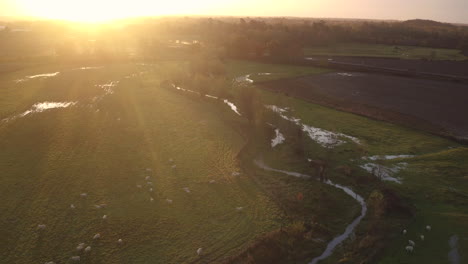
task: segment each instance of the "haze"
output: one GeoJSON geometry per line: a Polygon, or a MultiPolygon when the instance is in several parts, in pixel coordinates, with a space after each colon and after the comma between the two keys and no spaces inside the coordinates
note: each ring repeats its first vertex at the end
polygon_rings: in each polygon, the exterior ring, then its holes
{"type": "Polygon", "coordinates": [[[468,23],[468,17],[465,12],[468,8],[468,1],[462,0],[416,0],[412,1],[396,0],[326,0],[309,0],[275,1],[260,0],[256,1],[238,0],[218,1],[212,0],[190,1],[186,0],[164,1],[149,1],[145,0],[123,1],[100,0],[100,1],[85,0],[77,1],[45,0],[41,1],[29,0],[6,0],[0,2],[0,16],[6,16],[10,17],[25,16],[31,17],[61,19],[90,22],[139,16],[174,15],[219,15],[242,16],[286,16],[309,17],[352,18],[375,19],[390,19],[403,20],[415,18],[429,19],[454,23],[468,23]]]}

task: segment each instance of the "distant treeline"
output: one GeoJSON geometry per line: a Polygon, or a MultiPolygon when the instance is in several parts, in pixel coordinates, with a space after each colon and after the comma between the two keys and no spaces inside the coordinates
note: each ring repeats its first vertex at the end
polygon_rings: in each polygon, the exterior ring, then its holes
{"type": "Polygon", "coordinates": [[[221,58],[249,58],[268,57],[274,59],[291,59],[302,57],[304,47],[325,46],[338,43],[357,43],[420,46],[426,47],[459,49],[468,55],[468,27],[426,20],[411,20],[402,22],[388,21],[332,20],[286,18],[218,18],[172,17],[170,18],[151,18],[126,20],[95,26],[59,21],[48,21],[1,23],[5,28],[0,31],[0,59],[16,59],[36,57],[40,58],[52,56],[68,59],[86,58],[113,59],[117,58],[126,59],[131,58],[160,59],[175,58],[198,52],[203,50],[221,58]]]}

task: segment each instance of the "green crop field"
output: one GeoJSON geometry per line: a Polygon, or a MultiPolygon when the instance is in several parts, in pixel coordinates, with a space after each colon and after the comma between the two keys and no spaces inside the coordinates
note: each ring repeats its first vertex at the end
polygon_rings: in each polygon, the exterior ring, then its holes
{"type": "Polygon", "coordinates": [[[305,56],[312,56],[322,55],[327,56],[350,56],[373,57],[386,57],[390,58],[413,59],[451,60],[463,60],[468,59],[461,52],[460,50],[452,49],[444,49],[409,46],[398,46],[374,44],[366,44],[351,43],[347,44],[339,44],[329,45],[325,47],[311,47],[305,49],[305,56]]]}
{"type": "Polygon", "coordinates": [[[306,263],[321,253],[332,238],[341,233],[360,212],[359,204],[342,191],[314,180],[297,178],[257,168],[252,161],[261,159],[274,168],[314,175],[315,171],[307,165],[307,158],[330,160],[329,179],[355,190],[368,203],[369,211],[355,231],[355,240],[349,239],[328,259],[320,263],[335,263],[345,258],[355,242],[364,247],[373,243],[368,233],[377,214],[373,201],[378,188],[390,188],[414,209],[414,217],[408,220],[392,216],[383,221],[393,233],[386,234],[387,244],[379,263],[445,263],[449,250],[448,239],[455,234],[460,237],[459,246],[462,258],[467,258],[468,246],[467,202],[468,149],[460,144],[422,132],[342,112],[260,89],[255,82],[327,72],[323,69],[234,61],[226,64],[228,79],[249,75],[254,82],[247,88],[256,90],[261,101],[258,115],[263,120],[253,132],[246,118],[235,113],[223,102],[161,85],[173,69],[186,67],[182,62],[163,62],[152,64],[127,64],[82,68],[88,65],[64,66],[33,66],[0,74],[0,235],[5,243],[0,244],[0,263],[68,263],[72,256],[80,256],[83,263],[218,263],[237,254],[263,236],[285,225],[295,226],[299,220],[311,219],[322,231],[301,237],[306,242],[298,246],[289,240],[284,242],[289,251],[306,259],[288,259],[282,263],[306,263]],[[414,157],[380,161],[379,165],[391,167],[403,162],[408,164],[394,175],[403,183],[382,182],[360,167],[366,163],[365,155],[414,155],[414,157]],[[298,124],[282,118],[263,105],[287,108],[283,114],[324,133],[341,133],[357,140],[343,139],[343,144],[330,148],[304,134],[298,138],[298,124]],[[285,141],[272,149],[273,127],[284,133],[285,141]],[[418,246],[413,254],[405,253],[406,239],[414,239],[418,246]],[[340,166],[349,166],[354,172],[347,177],[338,171],[340,166]],[[76,251],[79,242],[91,246],[90,252],[76,251]],[[432,225],[432,232],[424,231],[424,225],[432,225]],[[406,237],[400,233],[403,227],[409,231],[406,237]],[[416,240],[423,232],[426,237],[425,241],[416,240]],[[300,202],[295,199],[298,193],[304,194],[300,202]],[[199,248],[204,248],[201,256],[196,255],[199,248]],[[99,232],[100,238],[92,239],[99,232]]]}

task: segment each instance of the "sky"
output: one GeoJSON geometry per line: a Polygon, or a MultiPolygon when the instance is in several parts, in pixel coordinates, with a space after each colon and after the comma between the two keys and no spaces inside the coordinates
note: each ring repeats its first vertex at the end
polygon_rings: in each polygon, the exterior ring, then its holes
{"type": "Polygon", "coordinates": [[[468,23],[468,0],[168,0],[164,1],[158,0],[0,0],[0,16],[28,16],[44,18],[61,19],[80,21],[103,21],[111,19],[141,16],[174,15],[219,15],[242,16],[284,16],[330,18],[394,19],[403,20],[418,18],[457,23],[468,23]]]}

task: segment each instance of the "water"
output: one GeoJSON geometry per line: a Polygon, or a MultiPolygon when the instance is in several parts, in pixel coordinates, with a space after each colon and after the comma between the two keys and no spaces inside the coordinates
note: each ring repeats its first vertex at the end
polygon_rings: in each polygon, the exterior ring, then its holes
{"type": "Polygon", "coordinates": [[[275,138],[272,139],[271,145],[273,148],[278,145],[284,142],[285,138],[283,134],[278,130],[280,129],[275,129],[275,134],[276,134],[275,138]]]}
{"type": "Polygon", "coordinates": [[[301,127],[304,132],[306,132],[309,137],[313,140],[318,143],[322,146],[328,148],[332,148],[336,146],[345,143],[347,139],[357,144],[360,144],[360,140],[354,137],[341,133],[334,132],[300,123],[301,119],[293,117],[289,117],[284,114],[288,112],[288,108],[281,108],[277,106],[273,105],[267,105],[266,107],[274,112],[279,114],[281,118],[292,122],[301,127]]]}
{"type": "Polygon", "coordinates": [[[389,167],[378,164],[372,163],[367,163],[363,165],[359,166],[384,181],[394,182],[400,184],[402,183],[401,179],[392,176],[396,173],[403,169],[407,166],[407,163],[402,162],[392,166],[393,167],[389,167]]]}
{"type": "Polygon", "coordinates": [[[78,102],[49,102],[45,101],[47,102],[42,102],[34,104],[30,109],[22,113],[2,120],[6,122],[32,114],[37,113],[43,112],[47,110],[61,108],[66,108],[74,105],[78,102]]]}
{"type": "Polygon", "coordinates": [[[413,155],[375,155],[377,156],[372,156],[364,157],[361,159],[368,160],[374,160],[372,161],[379,160],[390,160],[400,158],[409,158],[416,157],[413,155]]]}
{"type": "Polygon", "coordinates": [[[33,75],[30,76],[26,76],[22,79],[20,79],[16,80],[17,83],[26,81],[30,79],[43,78],[48,78],[57,76],[61,72],[55,72],[53,73],[48,73],[33,75]]]}
{"type": "MultiPolygon", "coordinates": [[[[348,187],[336,184],[329,180],[324,183],[339,189],[343,191],[357,201],[361,206],[361,214],[348,225],[343,233],[339,235],[334,238],[328,243],[326,248],[324,252],[319,256],[311,260],[308,264],[315,264],[322,260],[327,258],[333,253],[334,249],[350,236],[367,212],[367,206],[363,198],[348,187]]],[[[255,160],[254,163],[259,167],[265,170],[270,171],[277,172],[296,177],[303,178],[312,178],[312,176],[299,173],[275,169],[268,166],[262,161],[255,160]]]]}
{"type": "Polygon", "coordinates": [[[238,112],[237,106],[233,103],[229,101],[226,98],[223,102],[229,105],[232,111],[233,111],[240,116],[242,115],[238,112]]]}

